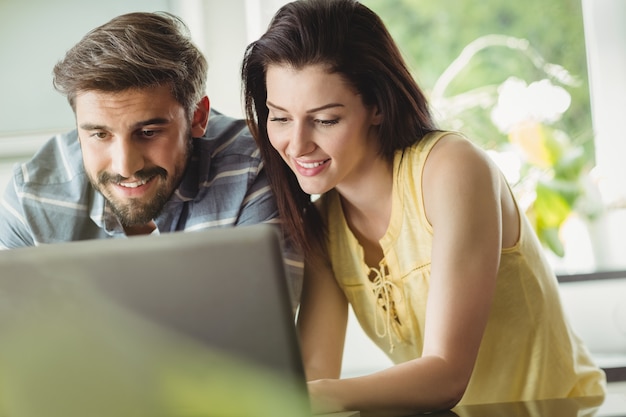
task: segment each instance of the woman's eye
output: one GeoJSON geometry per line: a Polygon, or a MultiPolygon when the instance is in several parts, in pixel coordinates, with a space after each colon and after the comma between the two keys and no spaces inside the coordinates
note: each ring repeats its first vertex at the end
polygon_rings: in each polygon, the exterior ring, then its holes
{"type": "Polygon", "coordinates": [[[288,120],[285,118],[273,117],[269,119],[271,123],[272,122],[284,123],[288,120]]]}
{"type": "Polygon", "coordinates": [[[332,126],[337,124],[339,120],[337,119],[334,119],[330,120],[318,120],[317,122],[323,126],[332,126]]]}

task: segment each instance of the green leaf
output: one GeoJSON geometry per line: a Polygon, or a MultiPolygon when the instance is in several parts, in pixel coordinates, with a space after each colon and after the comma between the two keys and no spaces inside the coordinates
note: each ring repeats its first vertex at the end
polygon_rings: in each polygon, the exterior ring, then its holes
{"type": "Polygon", "coordinates": [[[558,134],[555,130],[550,128],[544,124],[542,124],[542,132],[543,146],[547,154],[550,166],[554,166],[562,157],[565,151],[566,146],[566,142],[562,135],[558,134]]]}
{"type": "Polygon", "coordinates": [[[557,195],[561,197],[569,208],[570,212],[575,205],[578,199],[583,193],[583,188],[582,184],[576,181],[565,180],[563,179],[554,178],[549,180],[542,180],[537,183],[538,192],[542,193],[541,198],[546,198],[552,204],[560,204],[549,200],[556,197],[546,195],[549,193],[557,195]],[[540,187],[542,191],[538,191],[540,187]]]}
{"type": "Polygon", "coordinates": [[[559,237],[559,228],[547,228],[542,230],[541,231],[540,238],[543,243],[554,253],[559,257],[563,257],[565,253],[564,247],[562,242],[559,237]]]}
{"type": "Polygon", "coordinates": [[[572,207],[568,201],[564,198],[562,194],[543,182],[538,182],[536,188],[536,199],[533,205],[538,226],[542,228],[558,228],[569,215],[572,211],[572,207]]]}
{"type": "Polygon", "coordinates": [[[557,161],[554,166],[555,177],[556,177],[572,181],[578,181],[588,163],[589,158],[582,147],[573,147],[568,149],[563,155],[562,158],[557,161]]]}

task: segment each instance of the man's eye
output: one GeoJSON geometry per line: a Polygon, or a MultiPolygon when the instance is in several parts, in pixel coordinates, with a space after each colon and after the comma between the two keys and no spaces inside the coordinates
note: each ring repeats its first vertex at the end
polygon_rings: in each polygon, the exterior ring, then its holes
{"type": "Polygon", "coordinates": [[[102,139],[106,138],[107,134],[104,132],[94,132],[90,134],[90,137],[93,137],[98,139],[102,139]]]}
{"type": "Polygon", "coordinates": [[[156,135],[157,131],[155,130],[143,130],[142,133],[143,136],[146,137],[152,137],[156,135]]]}

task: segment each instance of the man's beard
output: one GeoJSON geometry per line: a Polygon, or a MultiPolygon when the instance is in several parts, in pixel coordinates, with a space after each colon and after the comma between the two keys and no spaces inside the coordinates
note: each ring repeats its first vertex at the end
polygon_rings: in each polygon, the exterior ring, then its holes
{"type": "MultiPolygon", "coordinates": [[[[143,225],[148,223],[158,216],[173,192],[173,188],[168,181],[168,174],[163,168],[156,167],[145,170],[139,171],[133,176],[138,180],[146,180],[151,178],[154,181],[160,178],[164,185],[159,188],[153,198],[147,201],[143,201],[138,199],[129,199],[122,202],[114,198],[107,190],[106,185],[112,183],[118,183],[126,179],[119,175],[112,175],[106,172],[100,173],[96,184],[93,184],[105,197],[108,202],[111,209],[122,225],[122,226],[127,227],[143,225]]],[[[175,177],[180,175],[177,171],[175,177]]]]}
{"type": "Polygon", "coordinates": [[[184,174],[191,152],[193,143],[190,135],[185,154],[178,162],[174,169],[172,175],[168,175],[167,171],[160,167],[154,167],[139,171],[134,174],[133,178],[139,181],[147,180],[156,181],[161,181],[155,195],[148,202],[133,198],[122,201],[117,200],[107,189],[108,184],[117,184],[126,179],[120,175],[103,172],[98,174],[97,180],[89,176],[92,186],[104,196],[113,212],[123,227],[141,226],[149,223],[159,215],[180,183],[184,174]]]}

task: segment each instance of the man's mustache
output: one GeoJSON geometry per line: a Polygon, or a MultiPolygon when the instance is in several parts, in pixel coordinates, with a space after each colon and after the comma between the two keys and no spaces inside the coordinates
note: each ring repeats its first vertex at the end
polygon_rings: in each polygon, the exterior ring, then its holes
{"type": "MultiPolygon", "coordinates": [[[[134,179],[141,181],[148,180],[154,177],[159,176],[166,180],[167,176],[167,171],[160,167],[153,167],[145,170],[137,171],[133,176],[134,179]]],[[[107,172],[101,172],[98,177],[98,182],[101,184],[106,184],[111,182],[117,184],[128,179],[128,177],[125,177],[118,174],[111,174],[107,172]]]]}

